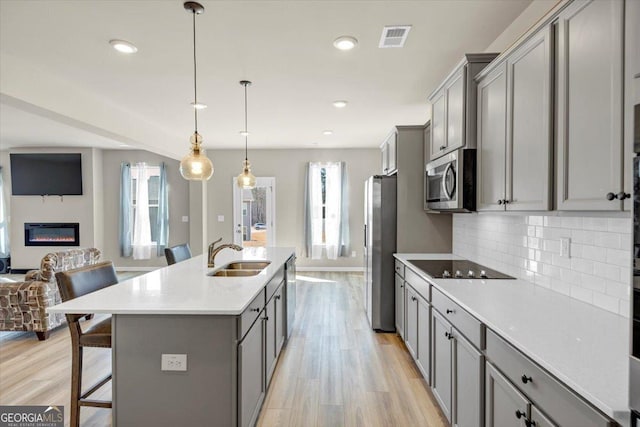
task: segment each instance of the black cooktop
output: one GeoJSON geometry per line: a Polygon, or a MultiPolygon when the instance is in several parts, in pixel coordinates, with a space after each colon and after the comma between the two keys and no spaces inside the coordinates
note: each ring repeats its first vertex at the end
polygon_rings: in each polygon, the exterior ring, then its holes
{"type": "Polygon", "coordinates": [[[456,260],[447,259],[443,260],[410,260],[408,261],[417,267],[433,278],[458,278],[481,279],[515,279],[513,277],[473,262],[466,260],[456,260]]]}

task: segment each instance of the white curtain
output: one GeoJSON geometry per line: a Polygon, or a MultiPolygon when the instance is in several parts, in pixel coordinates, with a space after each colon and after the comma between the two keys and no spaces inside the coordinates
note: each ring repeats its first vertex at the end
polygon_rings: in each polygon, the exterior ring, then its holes
{"type": "Polygon", "coordinates": [[[322,250],[324,246],[323,239],[323,226],[324,228],[322,213],[323,209],[322,194],[322,182],[321,178],[322,170],[322,165],[319,163],[310,163],[308,177],[309,199],[311,242],[311,259],[321,259],[322,255],[322,250]]]}
{"type": "Polygon", "coordinates": [[[0,166],[0,257],[8,257],[10,253],[9,244],[9,240],[8,213],[6,208],[5,199],[4,187],[2,175],[2,169],[0,166]]]}
{"type": "Polygon", "coordinates": [[[306,224],[307,240],[307,254],[313,259],[321,259],[324,253],[328,259],[334,260],[341,256],[345,256],[345,238],[348,234],[348,228],[345,234],[344,224],[348,219],[344,203],[344,164],[340,162],[333,162],[319,163],[311,162],[308,167],[307,186],[306,224]],[[323,204],[323,189],[322,176],[324,172],[324,191],[325,195],[323,204]]]}
{"type": "Polygon", "coordinates": [[[136,206],[134,218],[133,239],[132,238],[133,259],[150,259],[152,251],[154,247],[151,240],[151,232],[149,212],[148,181],[149,176],[148,171],[148,166],[144,163],[139,163],[135,165],[137,170],[136,177],[136,187],[135,191],[136,197],[136,206]]]}
{"type": "Polygon", "coordinates": [[[341,196],[341,164],[336,162],[325,164],[325,190],[326,194],[325,207],[325,245],[327,258],[333,260],[338,258],[340,251],[340,226],[342,222],[342,216],[341,207],[342,203],[341,196]]]}

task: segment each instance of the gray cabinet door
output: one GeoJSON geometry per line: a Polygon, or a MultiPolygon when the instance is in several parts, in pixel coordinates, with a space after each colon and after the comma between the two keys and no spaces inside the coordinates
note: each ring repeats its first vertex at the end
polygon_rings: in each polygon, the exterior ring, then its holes
{"type": "Polygon", "coordinates": [[[404,328],[405,321],[404,314],[404,306],[405,302],[404,291],[404,280],[397,274],[395,274],[395,317],[396,331],[403,339],[405,335],[404,328]]]}
{"type": "Polygon", "coordinates": [[[453,425],[459,427],[481,427],[485,424],[483,423],[484,403],[484,356],[453,327],[452,332],[454,336],[454,376],[455,381],[453,397],[453,425]]]}
{"type": "Polygon", "coordinates": [[[462,67],[446,86],[446,153],[461,147],[465,144],[465,93],[466,67],[462,67]]]}
{"type": "Polygon", "coordinates": [[[238,411],[238,425],[244,427],[253,426],[257,419],[261,403],[264,396],[264,358],[263,346],[264,324],[259,318],[254,324],[238,346],[238,402],[239,406],[238,411]]]}
{"type": "Polygon", "coordinates": [[[286,331],[285,327],[286,323],[285,308],[285,287],[283,282],[274,295],[275,303],[275,358],[277,359],[284,344],[286,336],[286,331]]]}
{"type": "Polygon", "coordinates": [[[416,362],[427,383],[431,384],[430,367],[430,349],[431,327],[431,316],[429,303],[418,295],[417,330],[418,328],[417,345],[417,351],[418,357],[416,362]]]}
{"type": "Polygon", "coordinates": [[[405,289],[406,301],[405,305],[406,309],[405,340],[405,343],[410,353],[415,361],[418,357],[418,346],[417,348],[418,340],[418,298],[416,293],[410,286],[406,286],[405,289]]]}
{"type": "Polygon", "coordinates": [[[551,121],[552,111],[551,98],[552,90],[552,59],[551,26],[542,29],[507,58],[508,113],[507,118],[507,146],[506,197],[509,202],[506,206],[507,210],[551,210],[552,134],[551,121]]]}
{"type": "Polygon", "coordinates": [[[538,410],[535,406],[531,405],[531,418],[530,418],[532,422],[531,427],[559,427],[554,423],[547,417],[538,410]]]}
{"type": "Polygon", "coordinates": [[[387,159],[388,169],[387,174],[391,174],[397,172],[397,133],[393,132],[390,136],[386,142],[387,148],[388,146],[387,153],[387,159]]]}
{"type": "Polygon", "coordinates": [[[389,147],[386,141],[381,145],[381,146],[382,170],[382,174],[385,175],[389,172],[389,147]]]}
{"type": "Polygon", "coordinates": [[[529,416],[530,404],[527,399],[500,374],[493,365],[487,362],[486,367],[485,409],[486,417],[486,427],[526,427],[526,422],[529,416]]]}
{"type": "Polygon", "coordinates": [[[435,397],[439,404],[442,411],[450,423],[452,420],[451,402],[452,394],[452,344],[450,338],[451,326],[436,310],[432,310],[432,368],[431,372],[432,380],[431,386],[435,397]]]}
{"type": "Polygon", "coordinates": [[[606,194],[622,192],[623,186],[623,147],[622,132],[623,80],[623,23],[624,5],[622,0],[591,0],[571,3],[560,15],[558,20],[557,55],[557,205],[557,210],[622,210],[622,202],[616,199],[609,201],[606,194]]]}
{"type": "Polygon", "coordinates": [[[444,153],[447,147],[446,138],[446,95],[444,87],[436,96],[432,103],[431,120],[431,160],[435,159],[444,153]]]}
{"type": "Polygon", "coordinates": [[[273,297],[266,305],[264,314],[265,328],[265,356],[266,378],[266,387],[269,386],[276,362],[276,325],[277,321],[276,316],[276,301],[273,297]]]}
{"type": "Polygon", "coordinates": [[[505,165],[506,151],[506,139],[507,87],[506,64],[503,63],[489,73],[478,83],[477,92],[478,111],[477,134],[477,210],[504,210],[506,169],[505,165]]]}

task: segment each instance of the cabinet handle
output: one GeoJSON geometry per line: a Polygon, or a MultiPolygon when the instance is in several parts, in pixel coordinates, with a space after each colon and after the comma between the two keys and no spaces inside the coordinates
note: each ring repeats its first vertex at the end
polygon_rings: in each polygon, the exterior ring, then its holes
{"type": "Polygon", "coordinates": [[[624,200],[631,197],[629,193],[621,192],[619,192],[616,196],[617,199],[620,200],[624,200]]]}
{"type": "Polygon", "coordinates": [[[260,312],[260,308],[251,308],[250,311],[253,312],[260,312]]]}
{"type": "Polygon", "coordinates": [[[281,295],[276,295],[275,298],[276,300],[280,300],[281,299],[281,295]]]}
{"type": "Polygon", "coordinates": [[[526,419],[526,412],[520,411],[521,410],[516,410],[515,414],[516,418],[521,419],[519,418],[525,417],[525,421],[526,419]]]}
{"type": "Polygon", "coordinates": [[[400,285],[400,288],[403,288],[404,286],[405,285],[400,285]]]}
{"type": "Polygon", "coordinates": [[[455,311],[451,309],[446,309],[446,314],[456,313],[455,312],[455,311]]]}
{"type": "Polygon", "coordinates": [[[413,296],[411,298],[412,301],[417,301],[417,298],[413,296]]]}
{"type": "Polygon", "coordinates": [[[530,376],[526,376],[524,373],[521,378],[522,382],[525,384],[529,383],[527,382],[532,382],[532,377],[530,376]]]}
{"type": "Polygon", "coordinates": [[[532,420],[526,420],[525,423],[526,427],[534,427],[536,426],[536,422],[532,420]]]}
{"type": "Polygon", "coordinates": [[[450,337],[450,333],[445,331],[444,335],[447,339],[448,338],[450,337]]]}
{"type": "Polygon", "coordinates": [[[616,195],[614,193],[610,192],[606,194],[606,199],[610,201],[614,200],[616,197],[616,195]]]}
{"type": "Polygon", "coordinates": [[[266,317],[262,318],[262,320],[267,321],[269,320],[269,317],[268,316],[264,316],[266,317]]]}
{"type": "Polygon", "coordinates": [[[446,146],[441,146],[440,145],[439,150],[443,151],[442,150],[446,149],[446,146]]]}
{"type": "Polygon", "coordinates": [[[510,203],[510,200],[506,199],[504,199],[503,202],[505,205],[510,203]]]}
{"type": "Polygon", "coordinates": [[[500,199],[496,202],[500,205],[504,204],[503,203],[503,200],[501,199],[500,199]]]}

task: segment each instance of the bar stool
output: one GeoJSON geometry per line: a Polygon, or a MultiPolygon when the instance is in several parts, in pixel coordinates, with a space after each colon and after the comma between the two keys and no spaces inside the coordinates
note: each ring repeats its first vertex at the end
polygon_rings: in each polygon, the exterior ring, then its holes
{"type": "MultiPolygon", "coordinates": [[[[107,408],[112,408],[112,401],[93,400],[88,397],[109,381],[113,375],[108,375],[82,394],[83,347],[94,347],[111,348],[111,317],[101,321],[83,331],[78,321],[87,314],[66,314],[66,318],[70,332],[72,344],[71,404],[70,426],[79,427],[80,413],[80,406],[107,408]]],[[[118,283],[118,281],[114,267],[110,260],[76,269],[56,273],[56,278],[62,301],[65,302],[118,283]]]]}
{"type": "Polygon", "coordinates": [[[188,243],[186,243],[163,249],[165,254],[168,265],[171,265],[181,261],[183,261],[192,257],[191,251],[188,243]]]}

